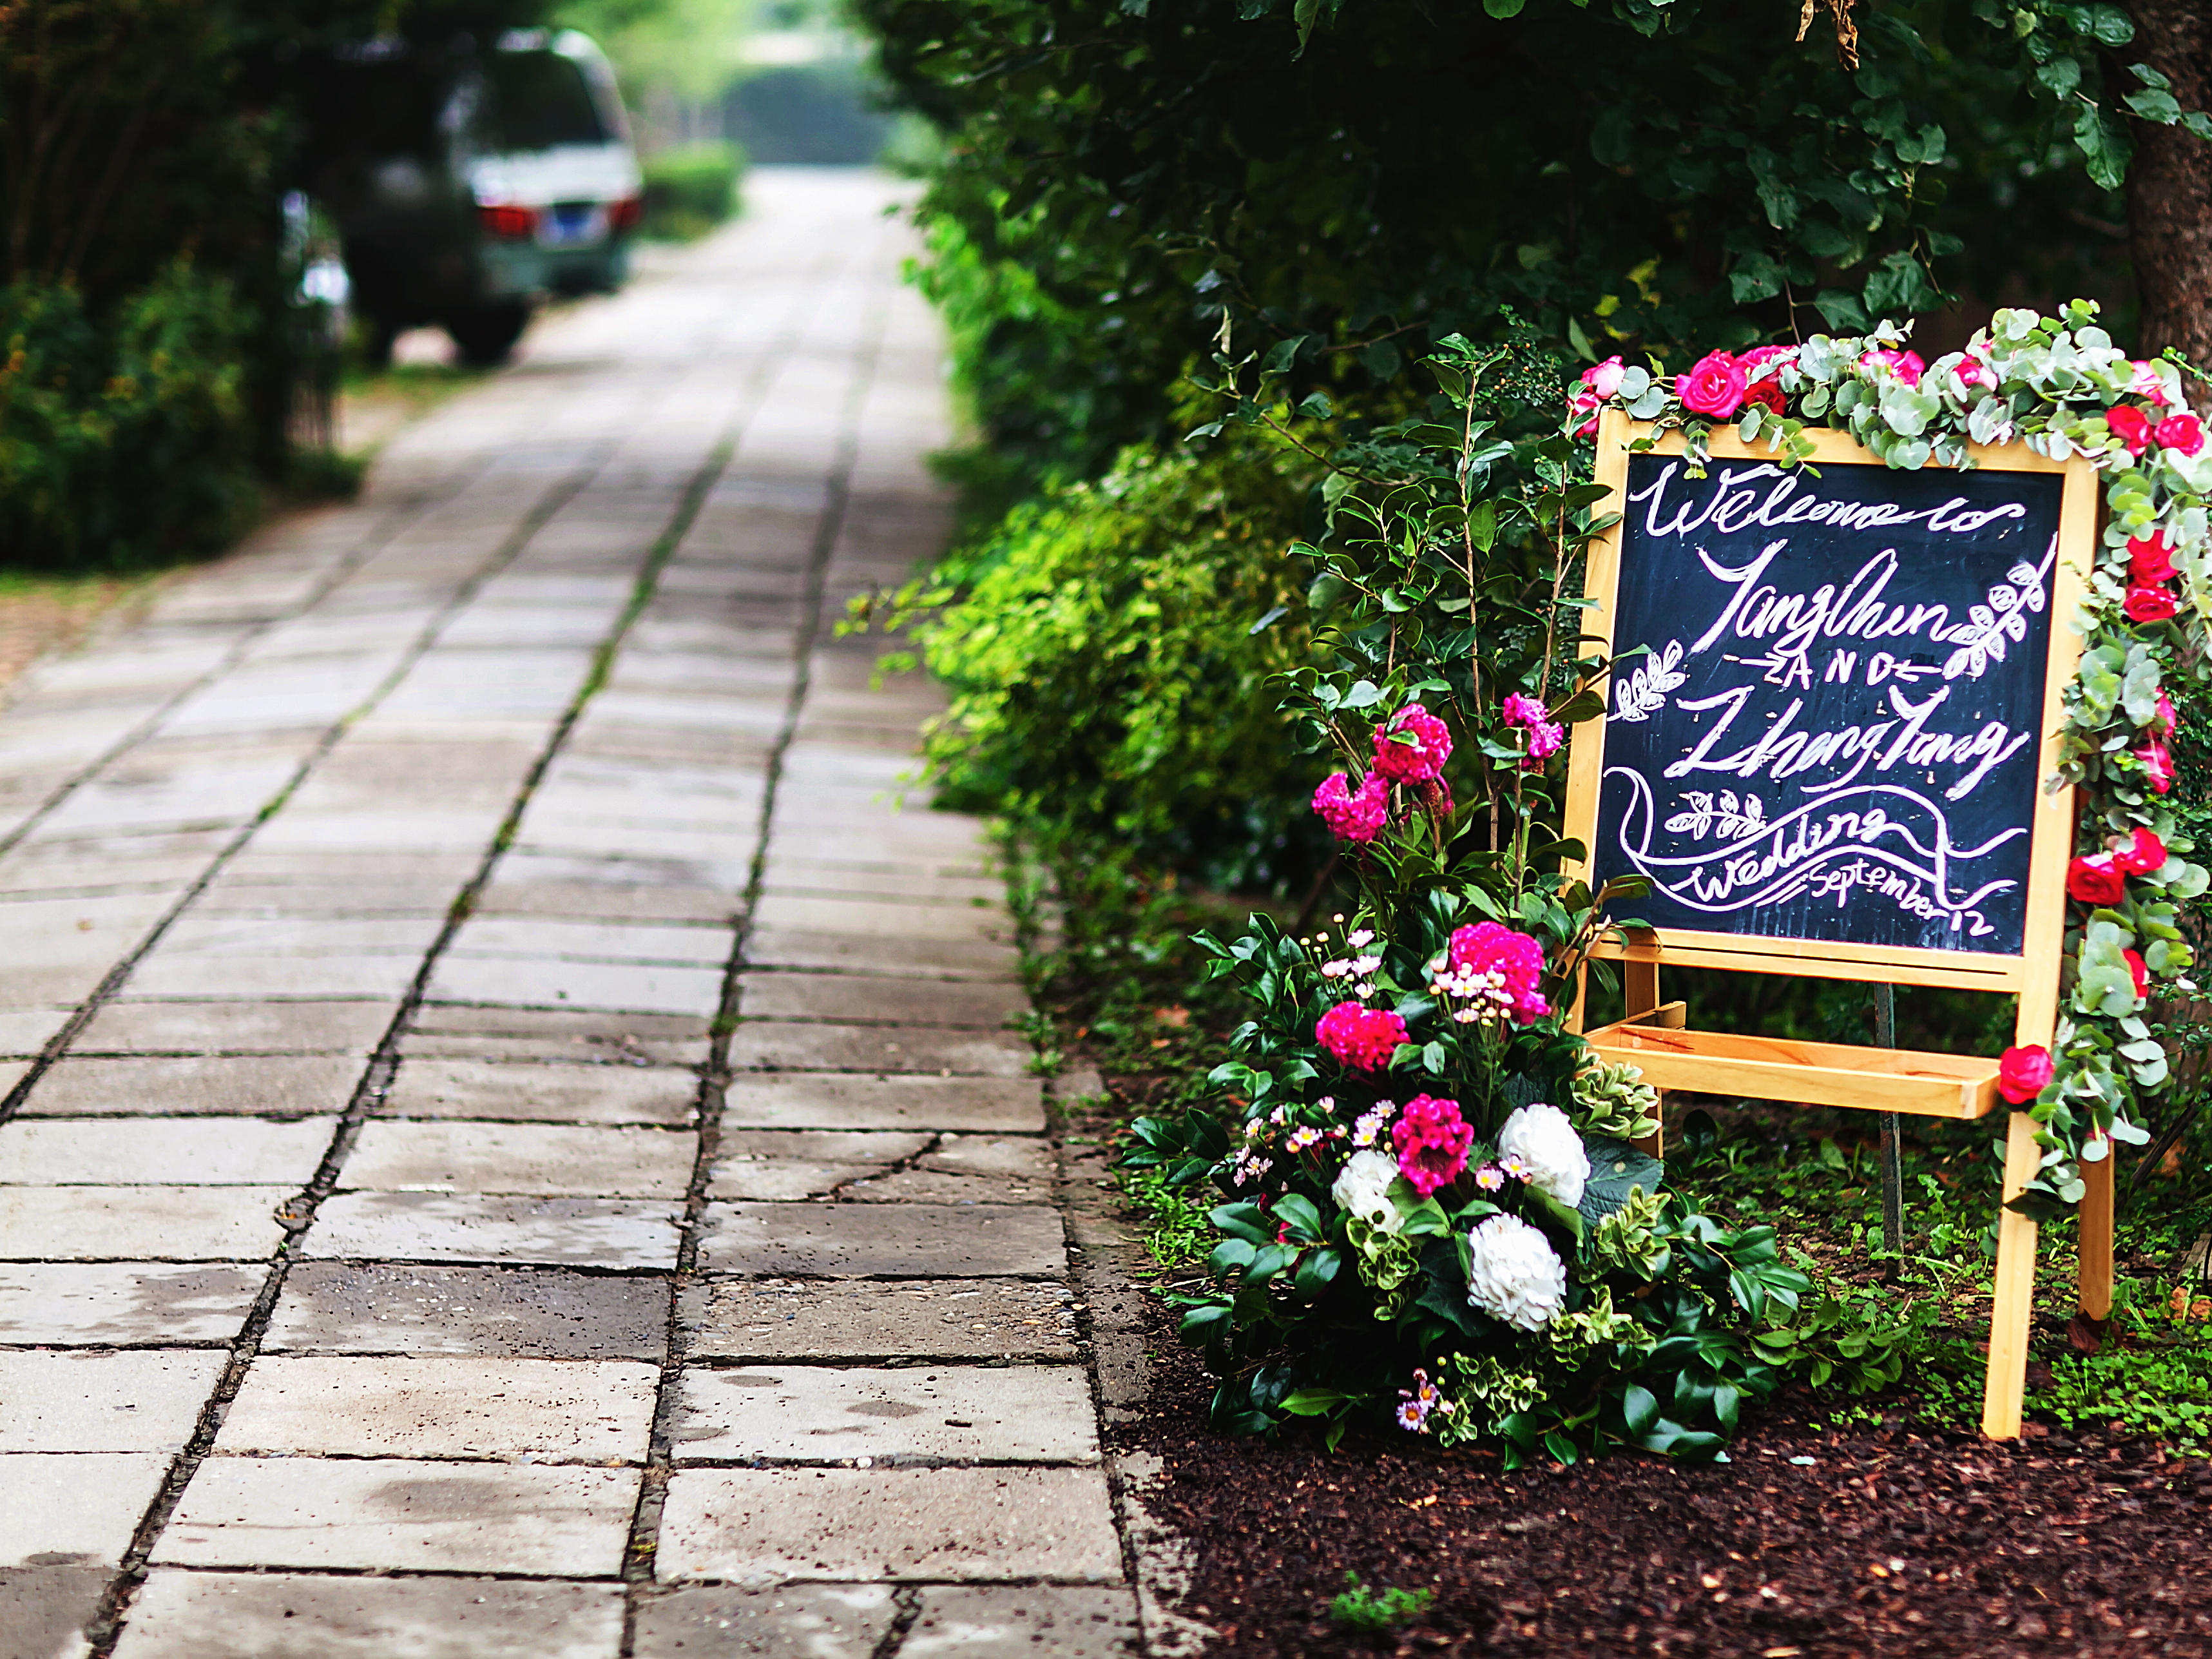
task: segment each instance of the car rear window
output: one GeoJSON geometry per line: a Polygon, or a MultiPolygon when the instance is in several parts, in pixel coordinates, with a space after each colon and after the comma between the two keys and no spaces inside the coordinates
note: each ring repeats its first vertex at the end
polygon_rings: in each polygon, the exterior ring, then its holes
{"type": "Polygon", "coordinates": [[[496,150],[506,152],[547,149],[563,144],[599,144],[611,139],[580,67],[567,57],[548,51],[496,52],[489,62],[489,131],[496,150]]]}

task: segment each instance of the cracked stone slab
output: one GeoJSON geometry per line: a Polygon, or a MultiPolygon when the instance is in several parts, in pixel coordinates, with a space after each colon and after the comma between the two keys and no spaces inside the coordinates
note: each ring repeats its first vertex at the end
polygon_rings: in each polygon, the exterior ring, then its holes
{"type": "Polygon", "coordinates": [[[293,1186],[222,1187],[148,1186],[0,1187],[0,1261],[258,1260],[273,1256],[284,1235],[273,1212],[297,1191],[293,1186]]]}
{"type": "Polygon", "coordinates": [[[933,1138],[925,1133],[830,1131],[734,1131],[722,1137],[722,1155],[713,1166],[708,1189],[710,1197],[739,1200],[793,1200],[822,1196],[918,1155],[929,1146],[933,1138]]]}
{"type": "Polygon", "coordinates": [[[397,1004],[384,1001],[144,1003],[120,1001],[104,1005],[71,1046],[71,1056],[110,1054],[260,1055],[331,1052],[364,1058],[381,1040],[397,1004]]]}
{"type": "Polygon", "coordinates": [[[60,1007],[47,1009],[0,1009],[0,1054],[29,1056],[37,1054],[76,1011],[73,1008],[60,1007]]]}
{"type": "Polygon", "coordinates": [[[342,1193],[324,1202],[304,1242],[303,1255],[320,1259],[538,1263],[635,1270],[667,1270],[675,1267],[680,1205],[599,1199],[498,1197],[403,1193],[342,1193]]]}
{"type": "MultiPolygon", "coordinates": [[[[529,1064],[527,1060],[496,1061],[441,1058],[410,1047],[381,1107],[386,1118],[482,1119],[502,1121],[689,1126],[696,1114],[700,1079],[690,1071],[616,1063],[529,1064]]],[[[466,1052],[477,1052],[486,1040],[464,1040],[466,1052]]]]}
{"type": "Polygon", "coordinates": [[[927,979],[941,978],[1014,982],[1018,977],[1018,954],[1011,945],[980,940],[873,936],[860,934],[762,927],[747,940],[746,961],[756,967],[823,970],[927,979]]]}
{"type": "Polygon", "coordinates": [[[641,1470],[386,1460],[217,1457],[202,1463],[152,1554],[155,1564],[515,1574],[574,1578],[610,1578],[619,1573],[641,1474],[641,1470]]]}
{"type": "Polygon", "coordinates": [[[0,1126],[0,1186],[94,1185],[306,1186],[329,1148],[337,1118],[320,1117],[285,1122],[228,1118],[135,1119],[108,1118],[28,1119],[0,1126]]]}
{"type": "Polygon", "coordinates": [[[891,1025],[847,1025],[744,1018],[730,1040],[729,1062],[735,1070],[814,1070],[1016,1077],[1023,1076],[1033,1054],[1030,1044],[1014,1034],[954,1032],[929,1027],[891,1025]]]}
{"type": "Polygon", "coordinates": [[[727,1085],[723,1123],[727,1129],[921,1130],[1040,1134],[1046,1129],[1041,1080],[787,1074],[772,1077],[755,1074],[737,1077],[727,1085]]]}
{"type": "Polygon", "coordinates": [[[854,1469],[678,1469],[671,1478],[655,1569],[663,1580],[718,1579],[758,1588],[800,1579],[1119,1582],[1121,1562],[1103,1473],[1098,1467],[854,1469]]]}
{"type": "Polygon", "coordinates": [[[758,1277],[951,1277],[1060,1276],[1067,1271],[1061,1223],[1057,1211],[1047,1206],[909,1205],[894,1207],[861,1205],[744,1203],[708,1205],[699,1261],[705,1272],[758,1277]]]}
{"type": "Polygon", "coordinates": [[[919,1167],[854,1181],[838,1189],[838,1197],[848,1202],[871,1204],[929,1204],[951,1205],[988,1204],[1050,1204],[1055,1196],[1050,1182],[1015,1177],[987,1176],[919,1167]]]}
{"type": "MultiPolygon", "coordinates": [[[[371,1121],[364,1125],[340,1175],[340,1189],[683,1199],[697,1156],[696,1134],[659,1128],[581,1126],[507,1123],[371,1121]]],[[[0,1130],[0,1173],[6,1168],[5,1130],[0,1130]]]]}
{"type": "Polygon", "coordinates": [[[1030,1656],[1050,1655],[1052,1659],[1133,1659],[1142,1651],[1134,1595],[1126,1589],[1066,1586],[975,1587],[933,1586],[923,1589],[918,1616],[900,1648],[900,1659],[1030,1659],[1030,1656]]]}
{"type": "Polygon", "coordinates": [[[228,1343],[236,1338],[263,1284],[263,1270],[226,1266],[186,1266],[139,1262],[40,1262],[0,1266],[0,1332],[9,1342],[46,1346],[228,1343]]]}
{"type": "Polygon", "coordinates": [[[635,1654],[640,1659],[873,1659],[898,1614],[890,1585],[860,1584],[794,1584],[774,1590],[749,1591],[714,1585],[690,1586],[647,1596],[639,1608],[635,1654]]]}
{"type": "Polygon", "coordinates": [[[878,975],[803,973],[747,973],[740,982],[740,1007],[746,1018],[872,1022],[992,1030],[1000,1029],[1025,1012],[1028,1000],[1019,985],[1004,982],[938,979],[895,979],[878,975]]]}
{"type": "Polygon", "coordinates": [[[830,1462],[867,1457],[877,1461],[1091,1463],[1100,1457],[1087,1375],[1079,1366],[937,1366],[889,1368],[755,1367],[736,1369],[687,1369],[682,1375],[678,1414],[672,1430],[678,1462],[752,1461],[830,1462]]]}
{"type": "Polygon", "coordinates": [[[507,958],[448,956],[440,959],[428,995],[434,1002],[524,1006],[712,1016],[720,1004],[723,975],[720,968],[507,958]]]}
{"type": "Polygon", "coordinates": [[[473,1578],[391,1578],[166,1571],[152,1572],[133,1604],[116,1659],[615,1659],[621,1648],[623,1605],[619,1586],[473,1578]]]}
{"type": "MultiPolygon", "coordinates": [[[[128,1548],[140,1519],[165,1478],[172,1460],[167,1450],[120,1453],[18,1452],[0,1455],[0,1571],[37,1566],[88,1565],[100,1570],[94,1601],[128,1548]]],[[[10,1612],[7,1581],[0,1578],[0,1616],[10,1612]]],[[[0,1632],[15,1635],[22,1626],[0,1620],[0,1632]]]]}
{"type": "Polygon", "coordinates": [[[1059,1284],[1010,1279],[876,1281],[775,1280],[704,1280],[681,1291],[677,1308],[686,1353],[696,1359],[868,1361],[907,1358],[955,1360],[1072,1360],[1079,1357],[1078,1335],[1069,1291],[1059,1284]]]}
{"type": "Polygon", "coordinates": [[[291,1270],[261,1347],[264,1352],[446,1354],[574,1360],[633,1359],[659,1363],[666,1352],[670,1291],[665,1280],[611,1277],[560,1269],[433,1266],[303,1261],[291,1270]]]}
{"type": "Polygon", "coordinates": [[[191,1436],[204,1404],[229,1357],[222,1351],[176,1350],[89,1352],[24,1350],[0,1351],[0,1452],[176,1452],[191,1436]]]}
{"type": "Polygon", "coordinates": [[[353,1095],[364,1066],[359,1056],[266,1056],[205,1058],[63,1058],[40,1079],[23,1109],[26,1117],[103,1115],[125,1117],[200,1115],[298,1117],[343,1111],[353,1095]]]}
{"type": "Polygon", "coordinates": [[[456,956],[573,960],[587,961],[687,964],[720,969],[730,960],[736,937],[732,927],[644,924],[627,919],[601,922],[477,915],[464,924],[453,942],[456,956]]]}
{"type": "Polygon", "coordinates": [[[1013,923],[999,907],[925,906],[872,900],[764,894],[754,918],[759,928],[800,933],[856,935],[869,939],[990,942],[1011,947],[1013,923]]]}
{"type": "Polygon", "coordinates": [[[393,1357],[265,1357],[254,1363],[226,1416],[213,1448],[217,1455],[295,1454],[379,1458],[488,1458],[567,1462],[641,1462],[646,1454],[659,1381],[657,1367],[629,1363],[442,1356],[393,1357]]]}

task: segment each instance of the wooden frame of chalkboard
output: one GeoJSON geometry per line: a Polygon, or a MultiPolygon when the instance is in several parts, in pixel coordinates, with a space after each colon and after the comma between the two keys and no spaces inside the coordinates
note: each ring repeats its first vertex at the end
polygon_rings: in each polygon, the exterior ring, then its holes
{"type": "MultiPolygon", "coordinates": [[[[1972,1119],[1996,1108],[1998,1059],[1692,1030],[1683,1003],[1661,1000],[1662,964],[2010,992],[2019,997],[2015,1043],[2047,1046],[2055,1028],[2074,792],[2041,787],[2057,770],[2057,714],[2081,647],[2069,626],[2094,558],[2099,499],[2095,471],[2085,460],[2056,462],[2016,446],[1972,448],[1973,469],[1892,472],[1843,431],[1811,431],[1813,473],[1783,473],[1771,454],[1715,430],[1707,481],[1687,479],[1682,437],[1608,409],[1600,418],[1595,475],[1620,517],[1589,550],[1583,631],[1585,649],[1650,648],[1609,677],[1608,714],[1576,725],[1570,753],[1563,833],[1585,850],[1564,872],[1595,884],[1615,874],[1656,875],[1644,927],[1594,949],[1624,963],[1626,1016],[1585,1035],[1600,1058],[1635,1063],[1652,1086],[1855,1109],[1972,1119]],[[1616,638],[1627,548],[1630,601],[1689,634],[1705,583],[1719,585],[1717,618],[1692,643],[1616,638]],[[1960,680],[1968,686],[1945,717],[1982,718],[1976,732],[1923,732],[1960,680]],[[1784,805],[1771,820],[1760,795],[1729,786],[1761,771],[1784,805]],[[1948,609],[1932,587],[1948,573],[1970,578],[1948,609]],[[1702,770],[1721,777],[1709,791],[1674,787],[1702,770]],[[1747,721],[1733,753],[1716,740],[1740,716],[1747,721]],[[2035,485],[2003,490],[2004,474],[2043,475],[2035,485]],[[1810,703],[1812,728],[1778,741],[1810,703]],[[1840,552],[1860,569],[1820,565],[1840,552]],[[1703,500],[1668,504],[1670,487],[1703,500]]],[[[2002,1211],[1984,1433],[2018,1435],[2034,1253],[2034,1223],[2002,1211]]],[[[2092,1190],[2082,1208],[2081,1305],[2099,1319],[2110,1310],[2111,1158],[2082,1165],[2092,1190]]],[[[2004,1198],[2016,1196],[2040,1161],[2027,1115],[2011,1113],[2004,1198]]],[[[1580,1030],[1587,998],[1578,994],[1570,1022],[1580,1030]]]]}

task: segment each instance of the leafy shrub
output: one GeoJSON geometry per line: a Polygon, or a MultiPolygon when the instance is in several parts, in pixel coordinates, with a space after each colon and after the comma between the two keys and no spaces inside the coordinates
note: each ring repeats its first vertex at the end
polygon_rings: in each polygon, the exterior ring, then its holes
{"type": "Polygon", "coordinates": [[[1342,1627],[1381,1634],[1421,1616],[1435,1601],[1437,1593],[1431,1587],[1412,1590],[1398,1587],[1373,1588],[1364,1583],[1354,1571],[1346,1571],[1346,1589],[1331,1601],[1331,1619],[1342,1627]]]}
{"type": "Polygon", "coordinates": [[[1165,457],[1133,449],[1098,483],[1065,486],[1019,509],[951,576],[974,576],[973,591],[927,635],[927,662],[952,692],[951,707],[927,738],[928,768],[949,806],[1000,813],[1046,840],[1086,837],[1235,886],[1284,877],[1311,861],[1311,815],[1267,677],[1294,665],[1302,629],[1253,626],[1304,609],[1282,547],[1299,525],[1300,492],[1249,450],[1165,457]]]}
{"type": "Polygon", "coordinates": [[[734,216],[738,207],[738,185],[746,162],[744,150],[728,143],[710,143],[662,151],[644,160],[644,235],[658,239],[680,241],[695,240],[734,216]]]}
{"type": "Polygon", "coordinates": [[[22,280],[0,291],[0,539],[13,563],[57,567],[118,566],[213,548],[234,529],[252,498],[252,434],[240,360],[252,323],[228,283],[200,274],[179,259],[147,288],[124,298],[104,328],[94,325],[74,287],[22,280]]]}

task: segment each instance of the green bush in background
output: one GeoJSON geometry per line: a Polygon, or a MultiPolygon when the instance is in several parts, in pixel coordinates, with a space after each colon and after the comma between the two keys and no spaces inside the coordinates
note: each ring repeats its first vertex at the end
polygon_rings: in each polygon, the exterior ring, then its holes
{"type": "Polygon", "coordinates": [[[929,772],[946,806],[1004,814],[1045,843],[1108,843],[1139,858],[1170,863],[1218,886],[1272,885],[1313,863],[1310,778],[1293,775],[1268,675],[1293,666],[1304,637],[1303,595],[1283,549],[1299,529],[1304,491],[1263,455],[1224,445],[1203,455],[1128,451],[1102,480],[1060,487],[1016,509],[996,531],[941,573],[968,593],[927,635],[927,662],[952,692],[951,706],[927,738],[929,772]]]}
{"type": "Polygon", "coordinates": [[[740,148],[726,143],[709,143],[661,151],[643,160],[645,215],[642,228],[646,236],[671,241],[694,241],[733,217],[738,209],[738,186],[746,161],[740,148]]]}
{"type": "Polygon", "coordinates": [[[124,296],[102,325],[91,317],[74,285],[22,279],[0,290],[0,542],[11,565],[76,570],[123,567],[210,551],[236,529],[254,501],[254,424],[246,397],[244,357],[255,321],[228,282],[204,274],[179,259],[143,290],[124,296]]]}

